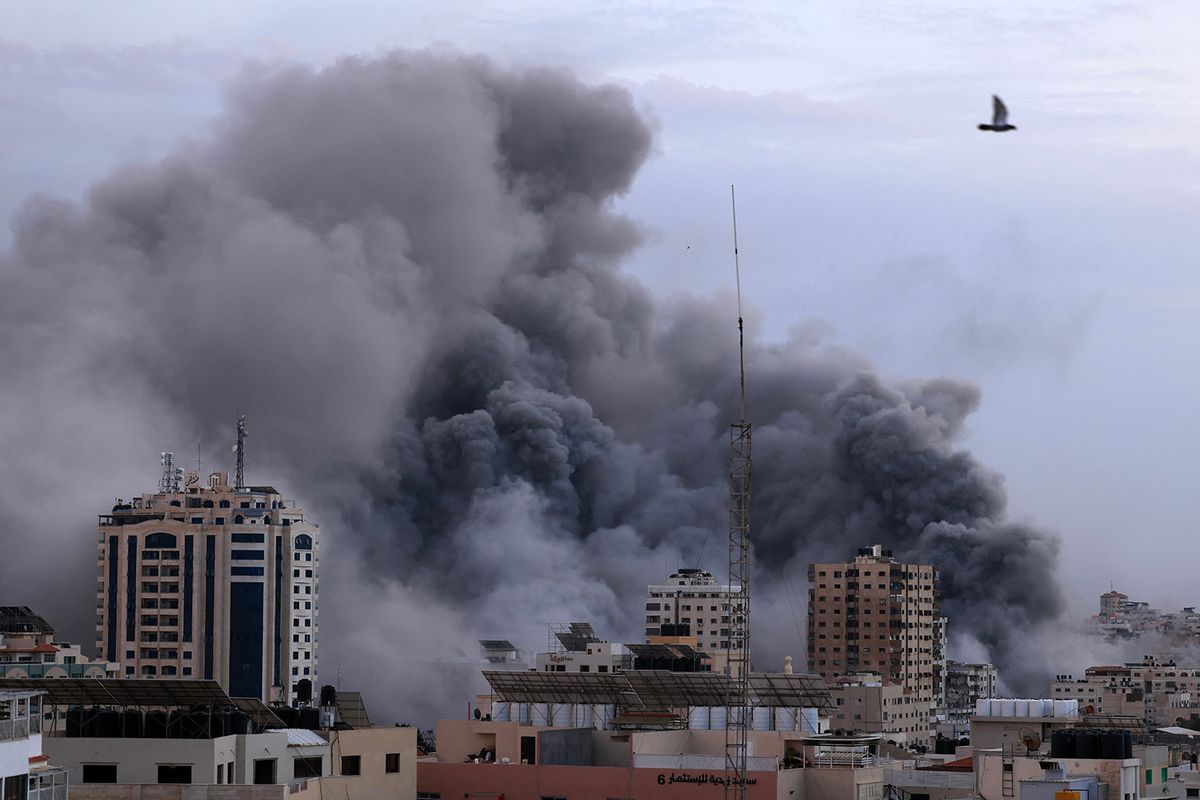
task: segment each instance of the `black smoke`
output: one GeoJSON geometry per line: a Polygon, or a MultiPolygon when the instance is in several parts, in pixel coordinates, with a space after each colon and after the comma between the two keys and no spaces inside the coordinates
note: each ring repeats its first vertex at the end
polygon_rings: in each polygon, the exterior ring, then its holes
{"type": "MultiPolygon", "coordinates": [[[[0,522],[9,555],[0,561],[1,600],[38,606],[76,638],[90,639],[95,518],[114,497],[153,490],[161,448],[226,468],[234,412],[248,415],[250,481],[273,483],[300,500],[324,531],[321,677],[367,688],[370,699],[398,719],[456,710],[466,695],[448,676],[474,671],[474,638],[510,636],[532,650],[544,643],[544,623],[588,619],[615,638],[640,639],[644,587],[680,565],[698,563],[723,574],[728,425],[736,412],[736,336],[729,297],[656,299],[619,267],[643,232],[612,208],[653,148],[653,131],[622,89],[584,84],[556,70],[505,70],[478,59],[398,53],[374,59],[346,59],[327,69],[246,69],[213,136],[157,163],[123,168],[95,186],[80,203],[34,197],[14,221],[13,247],[0,257],[0,448],[0,522]]],[[[788,652],[803,661],[801,584],[808,561],[847,558],[861,545],[883,543],[901,557],[940,563],[952,632],[980,641],[1014,687],[1030,685],[1041,667],[1017,655],[1015,636],[1059,614],[1055,537],[1007,520],[1002,481],[954,444],[979,392],[951,379],[887,386],[862,358],[809,338],[764,343],[751,327],[746,356],[755,445],[756,661],[774,669],[788,652]]]]}

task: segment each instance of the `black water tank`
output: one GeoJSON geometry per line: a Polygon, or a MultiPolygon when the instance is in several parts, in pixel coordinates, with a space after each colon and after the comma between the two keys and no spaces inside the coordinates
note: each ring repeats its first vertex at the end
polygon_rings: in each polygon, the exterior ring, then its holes
{"type": "Polygon", "coordinates": [[[1070,729],[1052,731],[1051,737],[1051,758],[1076,758],[1076,734],[1074,730],[1070,729]]]}
{"type": "Polygon", "coordinates": [[[102,708],[95,706],[85,709],[83,720],[83,736],[89,738],[98,736],[99,724],[99,720],[102,708]]]}
{"type": "Polygon", "coordinates": [[[244,712],[239,710],[232,712],[229,716],[229,727],[227,735],[238,734],[247,734],[252,733],[252,729],[250,717],[244,712]]]}
{"type": "Polygon", "coordinates": [[[302,703],[310,703],[313,697],[312,690],[313,689],[311,679],[305,678],[297,682],[296,687],[297,700],[302,703]]]}
{"type": "Polygon", "coordinates": [[[183,738],[185,720],[189,712],[182,709],[175,709],[170,712],[167,725],[167,738],[176,739],[183,738]]]}
{"type": "Polygon", "coordinates": [[[214,709],[209,722],[209,734],[210,738],[217,738],[228,735],[229,713],[228,709],[214,709]]]}
{"type": "Polygon", "coordinates": [[[79,706],[72,706],[68,708],[66,715],[66,737],[77,738],[83,736],[83,727],[84,709],[79,706]]]}
{"type": "Polygon", "coordinates": [[[291,728],[297,726],[297,710],[289,706],[278,706],[271,709],[281,721],[285,727],[291,728]]]}
{"type": "Polygon", "coordinates": [[[168,713],[163,710],[152,710],[145,713],[144,724],[144,735],[148,738],[165,738],[167,733],[168,723],[168,713]]]}
{"type": "Polygon", "coordinates": [[[209,738],[210,722],[210,710],[206,708],[203,710],[192,710],[185,715],[183,722],[183,737],[193,739],[204,739],[209,738]]]}
{"type": "Polygon", "coordinates": [[[336,688],[332,685],[325,684],[320,688],[320,706],[328,706],[336,704],[336,688]]]}
{"type": "Polygon", "coordinates": [[[1123,743],[1123,758],[1128,759],[1133,758],[1133,739],[1132,732],[1128,730],[1122,731],[1123,743]]]}
{"type": "Polygon", "coordinates": [[[320,714],[319,709],[310,707],[301,709],[300,710],[298,722],[298,727],[310,730],[318,730],[320,727],[320,714]]]}
{"type": "Polygon", "coordinates": [[[1077,733],[1076,740],[1076,758],[1083,759],[1095,759],[1100,758],[1100,734],[1095,731],[1088,730],[1077,733]]]}
{"type": "Polygon", "coordinates": [[[1123,732],[1119,731],[1106,731],[1101,734],[1100,745],[1101,757],[1105,759],[1120,759],[1124,758],[1124,739],[1123,732]]]}
{"type": "Polygon", "coordinates": [[[127,709],[122,716],[122,733],[125,738],[142,738],[144,734],[144,719],[141,710],[127,709]]]}

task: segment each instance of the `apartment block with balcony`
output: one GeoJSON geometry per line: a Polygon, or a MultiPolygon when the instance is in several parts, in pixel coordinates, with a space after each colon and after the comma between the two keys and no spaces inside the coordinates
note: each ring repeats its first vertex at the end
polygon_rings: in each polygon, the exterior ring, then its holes
{"type": "Polygon", "coordinates": [[[0,796],[6,800],[68,800],[68,776],[66,770],[51,766],[42,751],[42,718],[41,699],[44,692],[33,690],[6,690],[0,690],[0,796]]]}
{"type": "Polygon", "coordinates": [[[898,684],[911,696],[925,719],[925,727],[942,703],[946,625],[940,613],[938,568],[934,565],[897,562],[886,549],[878,545],[860,549],[853,562],[815,563],[809,566],[809,607],[807,623],[808,671],[822,675],[827,681],[859,673],[877,673],[884,682],[898,684]]]}

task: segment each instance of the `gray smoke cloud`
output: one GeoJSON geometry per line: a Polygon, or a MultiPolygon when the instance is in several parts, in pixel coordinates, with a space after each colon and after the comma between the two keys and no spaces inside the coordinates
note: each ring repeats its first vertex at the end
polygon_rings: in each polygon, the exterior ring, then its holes
{"type": "MultiPolygon", "coordinates": [[[[13,247],[0,257],[0,523],[9,553],[0,562],[3,601],[34,604],[75,638],[91,640],[94,520],[111,498],[152,490],[159,449],[197,450],[205,468],[227,468],[234,411],[249,415],[249,477],[294,495],[323,528],[321,679],[363,689],[388,721],[458,712],[477,669],[475,638],[510,637],[531,650],[545,643],[545,623],[587,619],[614,638],[640,640],[645,586],[683,564],[724,572],[728,425],[736,413],[736,342],[731,297],[655,299],[619,266],[641,237],[639,225],[612,210],[653,148],[653,130],[619,87],[586,85],[556,70],[504,70],[479,59],[396,53],[374,59],[345,59],[326,69],[247,67],[214,134],[160,162],[119,169],[78,203],[33,197],[13,222],[13,247]]],[[[803,578],[808,561],[848,558],[858,546],[882,542],[900,557],[940,563],[951,630],[986,650],[1014,688],[1028,690],[1053,667],[1030,659],[1019,638],[1060,614],[1055,536],[1006,519],[1003,481],[954,444],[979,392],[951,379],[888,386],[862,358],[800,331],[786,342],[762,342],[751,316],[746,356],[755,446],[755,658],[759,668],[777,668],[787,652],[803,663],[803,578]]]]}

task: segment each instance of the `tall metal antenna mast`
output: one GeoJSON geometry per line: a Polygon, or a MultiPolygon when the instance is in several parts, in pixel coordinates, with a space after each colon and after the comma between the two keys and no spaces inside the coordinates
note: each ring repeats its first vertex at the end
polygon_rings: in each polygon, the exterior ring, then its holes
{"type": "Polygon", "coordinates": [[[244,449],[245,439],[247,435],[245,424],[246,415],[239,415],[237,422],[237,442],[234,448],[236,453],[236,465],[235,490],[240,491],[245,488],[244,473],[244,449]]]}
{"type": "Polygon", "coordinates": [[[180,474],[182,470],[174,466],[173,457],[173,452],[162,452],[160,458],[160,463],[162,467],[159,488],[160,493],[178,493],[180,487],[179,482],[180,474]]]}
{"type": "Polygon", "coordinates": [[[727,642],[729,689],[727,700],[725,798],[746,798],[749,729],[753,726],[750,690],[750,510],[752,469],[751,454],[751,425],[746,419],[745,402],[744,336],[740,289],[740,268],[736,222],[736,197],[731,184],[731,201],[738,313],[739,357],[739,393],[738,420],[731,425],[730,452],[729,563],[729,636],[727,642]]]}

